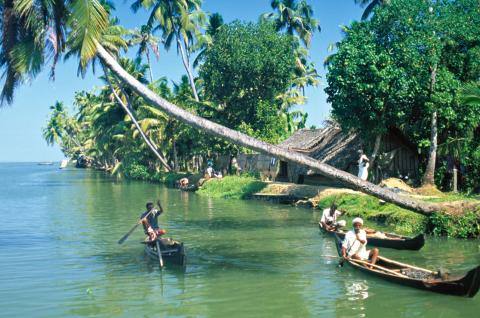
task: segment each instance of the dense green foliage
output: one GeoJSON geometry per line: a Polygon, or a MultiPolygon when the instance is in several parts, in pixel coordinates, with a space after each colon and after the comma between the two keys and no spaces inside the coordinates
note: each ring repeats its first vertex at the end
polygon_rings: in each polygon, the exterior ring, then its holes
{"type": "Polygon", "coordinates": [[[428,230],[435,235],[462,238],[480,238],[480,227],[479,214],[474,212],[469,212],[462,216],[452,216],[444,214],[436,214],[430,218],[428,226],[428,230]]]}
{"type": "Polygon", "coordinates": [[[442,162],[448,160],[462,167],[463,176],[460,184],[464,190],[479,189],[478,167],[473,158],[478,151],[478,144],[475,140],[475,130],[480,124],[480,103],[464,103],[458,96],[463,86],[480,78],[480,60],[478,56],[480,49],[480,11],[477,0],[467,0],[427,2],[411,0],[392,0],[389,4],[377,8],[371,20],[354,23],[346,29],[344,40],[338,44],[338,51],[329,60],[328,86],[326,91],[332,104],[332,114],[345,129],[356,129],[363,134],[366,140],[373,140],[375,135],[384,133],[390,126],[400,129],[408,139],[418,147],[422,158],[426,161],[430,144],[430,119],[434,110],[438,116],[438,138],[440,159],[437,163],[438,168],[436,179],[439,186],[449,187],[448,182],[443,181],[451,168],[442,170],[442,162]]]}
{"type": "Polygon", "coordinates": [[[243,24],[238,21],[224,26],[215,35],[213,44],[205,54],[205,61],[200,70],[200,75],[204,82],[206,98],[219,106],[216,120],[228,127],[253,135],[258,138],[275,143],[283,136],[287,123],[278,115],[282,112],[281,104],[276,97],[287,90],[292,80],[295,66],[295,59],[293,51],[293,41],[291,37],[277,34],[272,25],[264,23],[260,24],[243,24]]]}

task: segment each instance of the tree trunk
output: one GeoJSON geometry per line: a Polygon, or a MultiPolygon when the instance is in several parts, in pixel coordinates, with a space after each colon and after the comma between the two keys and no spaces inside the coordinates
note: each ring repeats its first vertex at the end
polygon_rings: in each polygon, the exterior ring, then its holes
{"type": "MultiPolygon", "coordinates": [[[[438,135],[437,118],[437,113],[436,109],[434,109],[431,116],[431,128],[430,145],[428,162],[426,168],[424,175],[422,179],[422,186],[429,185],[434,185],[435,166],[436,162],[437,144],[438,135]]],[[[435,89],[436,79],[437,65],[435,65],[432,70],[431,75],[430,99],[431,101],[435,89]]],[[[435,107],[435,105],[432,106],[435,107]]]]}
{"type": "Polygon", "coordinates": [[[452,171],[453,175],[453,192],[456,193],[458,192],[458,171],[455,163],[452,171]]]}
{"type": "Polygon", "coordinates": [[[186,54],[177,33],[177,44],[179,48],[184,66],[186,70],[188,78],[189,78],[190,85],[192,89],[193,95],[196,101],[199,102],[199,99],[194,80],[193,74],[190,68],[189,62],[187,60],[186,54]]]}
{"type": "Polygon", "coordinates": [[[355,176],[343,171],[337,169],[305,155],[261,141],[239,132],[210,121],[192,114],[160,97],[146,87],[125,71],[109,53],[99,44],[97,44],[97,53],[99,57],[113,73],[117,75],[124,83],[130,87],[147,101],[160,108],[173,117],[193,127],[197,128],[210,134],[262,153],[268,154],[288,162],[293,162],[310,168],[325,176],[338,180],[358,190],[384,200],[398,205],[402,207],[416,211],[424,215],[429,216],[434,212],[442,210],[441,206],[435,203],[421,202],[406,196],[402,196],[373,184],[362,180],[355,176]]]}
{"type": "Polygon", "coordinates": [[[371,156],[370,163],[370,167],[373,167],[373,165],[380,149],[382,137],[382,135],[380,132],[376,137],[373,151],[371,156]]]}
{"type": "Polygon", "coordinates": [[[177,172],[179,171],[178,167],[179,168],[177,152],[176,145],[176,141],[174,137],[172,140],[173,149],[173,153],[174,169],[175,172],[177,172]]]}
{"type": "Polygon", "coordinates": [[[130,109],[121,99],[116,92],[112,84],[108,78],[108,72],[105,66],[106,65],[102,65],[105,75],[105,77],[115,98],[130,118],[139,132],[144,141],[167,170],[167,171],[171,171],[170,167],[161,153],[157,149],[157,147],[153,143],[146,135],[141,128],[141,127],[135,117],[133,109],[130,109]]]}
{"type": "Polygon", "coordinates": [[[149,49],[147,48],[146,52],[146,56],[149,69],[150,83],[153,83],[153,74],[150,58],[149,49]]]}

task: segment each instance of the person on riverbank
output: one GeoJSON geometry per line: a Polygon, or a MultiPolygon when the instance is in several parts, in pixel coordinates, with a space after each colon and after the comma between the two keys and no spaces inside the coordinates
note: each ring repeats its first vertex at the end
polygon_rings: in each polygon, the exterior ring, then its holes
{"type": "Polygon", "coordinates": [[[183,188],[188,187],[189,183],[189,179],[185,177],[184,177],[179,180],[178,179],[178,184],[180,188],[183,188]]]}
{"type": "Polygon", "coordinates": [[[363,180],[366,181],[368,177],[369,160],[367,156],[364,154],[362,150],[359,150],[358,153],[359,153],[358,168],[358,177],[363,180]]]}
{"type": "Polygon", "coordinates": [[[207,165],[207,169],[205,171],[205,176],[204,176],[207,180],[215,176],[215,171],[213,167],[213,161],[209,160],[208,160],[207,165]]]}
{"type": "Polygon", "coordinates": [[[345,226],[346,224],[344,220],[341,220],[337,222],[337,218],[341,216],[342,212],[338,210],[336,205],[337,204],[333,203],[332,204],[329,208],[323,210],[323,213],[320,222],[321,223],[323,228],[327,230],[332,231],[345,226]]]}
{"type": "Polygon", "coordinates": [[[151,242],[155,240],[162,235],[166,234],[166,231],[164,229],[160,229],[158,223],[158,217],[163,213],[163,209],[162,209],[159,204],[160,210],[155,209],[153,202],[148,202],[146,205],[146,211],[141,214],[139,222],[143,225],[144,231],[148,237],[151,242]]]}
{"type": "Polygon", "coordinates": [[[345,238],[342,244],[342,258],[351,258],[364,261],[369,261],[371,265],[375,265],[377,258],[379,254],[379,250],[376,248],[369,250],[366,249],[367,240],[367,236],[366,231],[362,229],[363,225],[363,220],[358,217],[353,219],[352,223],[353,225],[353,230],[350,230],[345,236],[345,238]]]}

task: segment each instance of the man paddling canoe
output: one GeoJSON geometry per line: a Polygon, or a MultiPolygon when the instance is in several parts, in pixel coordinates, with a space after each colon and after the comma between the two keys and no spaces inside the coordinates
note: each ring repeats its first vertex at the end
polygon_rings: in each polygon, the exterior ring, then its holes
{"type": "Polygon", "coordinates": [[[342,244],[342,254],[343,258],[351,258],[364,261],[368,261],[375,266],[379,252],[377,248],[370,250],[366,250],[367,238],[367,233],[362,228],[363,224],[363,220],[358,217],[353,219],[353,230],[350,230],[345,236],[345,238],[342,244]]]}
{"type": "Polygon", "coordinates": [[[163,213],[163,209],[161,207],[159,203],[160,210],[155,209],[153,202],[147,202],[146,207],[147,211],[141,214],[139,222],[143,225],[144,231],[147,236],[148,236],[150,241],[154,241],[160,236],[166,234],[166,232],[164,229],[160,229],[158,225],[158,217],[163,213]]]}

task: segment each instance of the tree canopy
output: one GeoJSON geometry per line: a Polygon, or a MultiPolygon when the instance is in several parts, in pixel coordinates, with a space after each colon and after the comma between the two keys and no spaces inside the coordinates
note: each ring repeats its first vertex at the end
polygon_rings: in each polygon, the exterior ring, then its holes
{"type": "Polygon", "coordinates": [[[264,140],[278,143],[286,128],[286,122],[278,119],[282,109],[281,104],[277,97],[288,90],[294,75],[295,65],[295,57],[293,47],[293,40],[290,36],[278,34],[272,24],[266,23],[255,24],[251,23],[243,24],[237,21],[221,27],[214,37],[213,45],[206,51],[204,64],[200,67],[200,75],[203,81],[206,98],[218,106],[218,120],[228,127],[242,131],[264,140]]]}
{"type": "Polygon", "coordinates": [[[474,0],[438,1],[434,3],[411,0],[393,0],[389,5],[379,8],[371,20],[353,23],[346,31],[345,38],[338,46],[338,50],[329,61],[326,92],[332,105],[332,115],[347,129],[356,129],[367,135],[372,135],[385,132],[388,127],[400,128],[410,140],[416,144],[424,158],[431,143],[429,118],[434,111],[438,113],[438,136],[440,145],[446,142],[451,137],[469,139],[472,131],[480,124],[480,108],[459,101],[459,91],[465,83],[480,79],[478,52],[480,48],[480,18],[478,2],[474,0]],[[435,80],[432,85],[432,70],[435,69],[435,80]]]}

